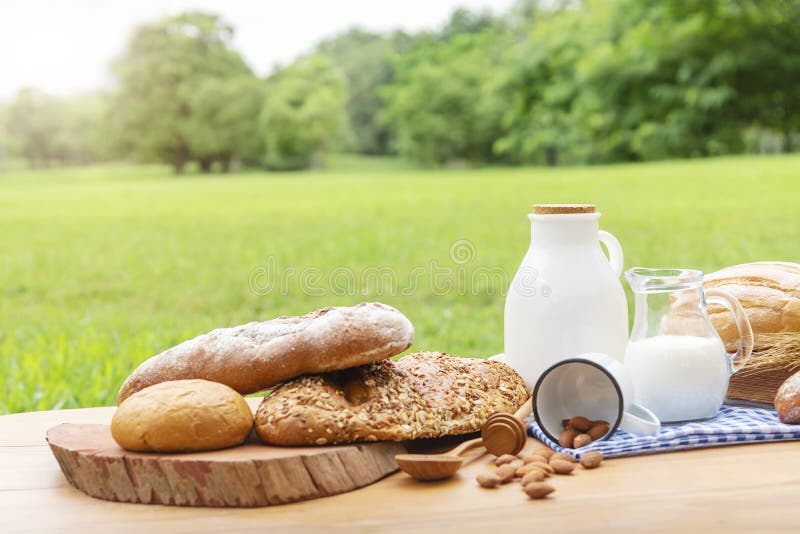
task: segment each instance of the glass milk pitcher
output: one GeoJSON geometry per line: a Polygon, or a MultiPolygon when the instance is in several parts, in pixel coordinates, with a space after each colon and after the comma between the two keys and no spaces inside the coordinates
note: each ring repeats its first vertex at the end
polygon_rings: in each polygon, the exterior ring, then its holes
{"type": "Polygon", "coordinates": [[[636,400],[656,414],[662,422],[679,422],[711,418],[716,415],[724,400],[730,376],[741,368],[751,355],[753,344],[752,329],[741,305],[736,298],[721,290],[710,289],[704,293],[702,272],[697,270],[632,268],[624,273],[635,295],[635,316],[633,328],[625,355],[625,363],[633,382],[636,400]],[[739,349],[733,354],[727,353],[723,342],[711,324],[706,309],[707,304],[716,304],[724,307],[733,315],[739,336],[739,349]]]}

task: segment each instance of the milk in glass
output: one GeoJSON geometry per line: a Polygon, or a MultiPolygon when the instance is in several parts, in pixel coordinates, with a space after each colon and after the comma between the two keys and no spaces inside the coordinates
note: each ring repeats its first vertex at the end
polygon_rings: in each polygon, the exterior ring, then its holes
{"type": "Polygon", "coordinates": [[[728,385],[730,371],[724,345],[718,337],[708,337],[673,335],[661,335],[630,342],[626,351],[625,362],[633,381],[636,401],[647,407],[656,414],[661,421],[672,422],[710,418],[714,416],[723,402],[728,385]]]}

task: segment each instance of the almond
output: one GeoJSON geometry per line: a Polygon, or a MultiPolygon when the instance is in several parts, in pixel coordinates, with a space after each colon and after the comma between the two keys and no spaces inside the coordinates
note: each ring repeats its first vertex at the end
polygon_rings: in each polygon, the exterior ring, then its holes
{"type": "Polygon", "coordinates": [[[535,499],[539,499],[544,498],[551,493],[555,491],[555,488],[545,483],[541,482],[532,482],[524,486],[523,490],[530,498],[535,499]]]}
{"type": "Polygon", "coordinates": [[[589,444],[593,441],[591,437],[585,433],[581,433],[583,434],[578,434],[575,438],[573,442],[573,448],[581,448],[589,444]]]}
{"type": "Polygon", "coordinates": [[[571,448],[577,432],[573,429],[569,428],[560,433],[558,441],[560,446],[567,448],[571,448]]]}
{"type": "Polygon", "coordinates": [[[514,478],[517,467],[513,466],[509,463],[510,464],[504,464],[497,468],[496,473],[500,480],[502,484],[508,483],[514,478]]]}
{"type": "Polygon", "coordinates": [[[551,465],[557,474],[566,475],[572,473],[575,467],[575,463],[563,460],[557,459],[553,461],[552,460],[551,465]]]}
{"type": "Polygon", "coordinates": [[[527,454],[523,456],[522,460],[523,464],[536,463],[548,463],[548,459],[538,454],[534,454],[530,453],[532,454],[527,454]]]}
{"type": "Polygon", "coordinates": [[[498,487],[501,483],[501,478],[497,474],[491,473],[481,473],[476,476],[476,480],[480,487],[485,488],[494,488],[498,487]]]}
{"type": "Polygon", "coordinates": [[[580,462],[582,466],[586,469],[592,469],[597,467],[601,464],[604,459],[603,453],[599,451],[591,451],[581,455],[580,462]]]}
{"type": "Polygon", "coordinates": [[[542,464],[538,464],[530,463],[532,464],[527,464],[520,467],[516,470],[515,475],[518,477],[523,477],[529,473],[533,471],[537,471],[544,472],[542,464]]]}
{"type": "Polygon", "coordinates": [[[517,460],[517,457],[514,455],[508,454],[504,454],[496,458],[495,463],[496,466],[500,466],[504,464],[512,462],[517,460]]]}
{"type": "Polygon", "coordinates": [[[576,461],[574,457],[569,454],[561,452],[559,452],[551,456],[550,461],[551,465],[554,460],[562,460],[570,462],[574,462],[576,461]]]}
{"type": "Polygon", "coordinates": [[[546,462],[533,462],[525,465],[528,466],[532,466],[538,469],[545,471],[550,472],[551,468],[551,466],[546,462]]]}
{"type": "Polygon", "coordinates": [[[600,439],[608,433],[610,429],[609,423],[602,421],[596,421],[592,426],[587,433],[592,440],[593,441],[600,439]]]}
{"type": "Polygon", "coordinates": [[[556,452],[551,449],[547,447],[540,447],[536,449],[532,452],[532,453],[543,457],[549,460],[549,458],[556,452]]]}
{"type": "Polygon", "coordinates": [[[521,479],[521,483],[523,487],[532,482],[542,482],[546,477],[545,473],[540,470],[533,470],[528,473],[521,479]]]}
{"type": "Polygon", "coordinates": [[[575,416],[568,420],[568,426],[581,433],[588,431],[592,427],[592,422],[585,417],[581,416],[575,416]]]}
{"type": "Polygon", "coordinates": [[[538,454],[534,453],[529,453],[522,456],[522,460],[524,464],[527,464],[535,462],[547,462],[547,458],[538,454]]]}

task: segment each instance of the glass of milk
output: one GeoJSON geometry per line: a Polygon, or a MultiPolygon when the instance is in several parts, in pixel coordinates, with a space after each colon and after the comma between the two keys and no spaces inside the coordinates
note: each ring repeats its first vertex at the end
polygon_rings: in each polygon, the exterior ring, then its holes
{"type": "Polygon", "coordinates": [[[702,271],[683,269],[650,269],[636,267],[624,273],[635,295],[635,319],[624,362],[633,382],[636,402],[650,409],[664,424],[712,418],[717,414],[725,398],[730,376],[742,367],[752,352],[753,336],[750,324],[739,301],[730,294],[718,289],[704,291],[702,271]],[[736,346],[736,352],[730,353],[710,322],[706,309],[707,304],[717,304],[728,310],[734,317],[739,339],[728,341],[736,346]]]}

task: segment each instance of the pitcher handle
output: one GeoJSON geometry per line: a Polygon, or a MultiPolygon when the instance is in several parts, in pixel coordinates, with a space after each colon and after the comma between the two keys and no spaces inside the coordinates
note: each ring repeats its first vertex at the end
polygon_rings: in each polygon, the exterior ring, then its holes
{"type": "Polygon", "coordinates": [[[623,265],[623,253],[622,248],[619,242],[611,233],[601,230],[598,231],[599,241],[605,244],[608,252],[610,265],[618,278],[621,274],[623,265]]]}
{"type": "Polygon", "coordinates": [[[642,436],[656,436],[660,431],[661,424],[659,419],[652,411],[640,404],[634,404],[623,412],[619,428],[631,434],[642,436]]]}
{"type": "Polygon", "coordinates": [[[737,352],[730,357],[731,369],[731,374],[738,372],[747,362],[751,356],[754,343],[754,337],[751,325],[747,317],[741,304],[736,297],[721,289],[712,288],[705,291],[707,303],[720,305],[729,311],[734,317],[736,326],[739,334],[740,342],[737,352]]]}

